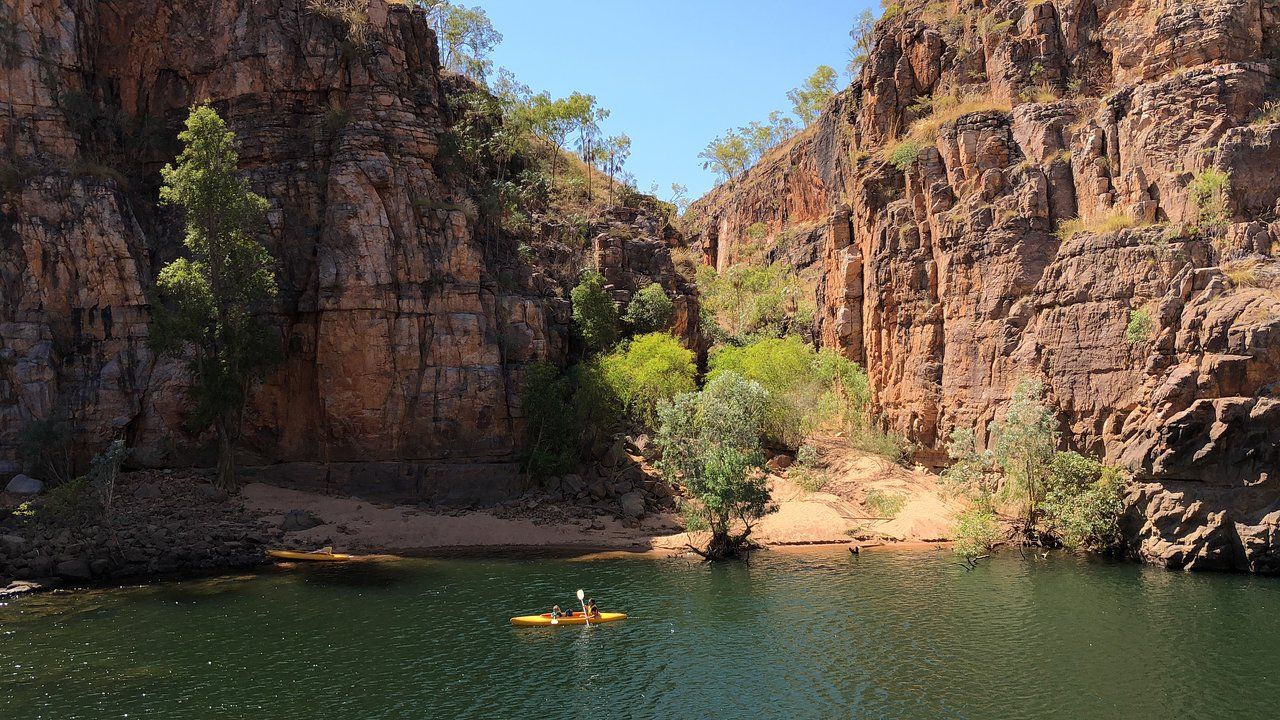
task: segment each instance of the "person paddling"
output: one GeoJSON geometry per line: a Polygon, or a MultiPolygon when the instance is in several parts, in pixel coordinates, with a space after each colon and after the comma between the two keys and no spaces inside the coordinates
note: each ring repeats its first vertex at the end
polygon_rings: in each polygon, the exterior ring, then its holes
{"type": "Polygon", "coordinates": [[[598,618],[600,614],[594,599],[588,599],[586,603],[586,612],[589,618],[598,618]]]}

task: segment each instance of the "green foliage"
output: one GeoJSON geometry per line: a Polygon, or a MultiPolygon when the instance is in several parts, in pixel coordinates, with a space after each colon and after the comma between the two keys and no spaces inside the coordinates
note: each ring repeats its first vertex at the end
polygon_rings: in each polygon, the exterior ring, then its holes
{"type": "Polygon", "coordinates": [[[192,421],[198,426],[214,425],[219,439],[219,480],[226,488],[234,485],[233,447],[235,423],[252,383],[277,359],[278,348],[270,328],[256,313],[277,295],[272,258],[267,249],[250,235],[267,211],[267,200],[249,190],[248,183],[237,174],[238,157],[234,134],[208,104],[194,106],[179,139],[186,145],[175,164],[162,168],[161,203],[183,207],[186,217],[185,256],[161,268],[156,285],[159,300],[149,341],[159,353],[187,359],[191,375],[192,421]]]}
{"type": "Polygon", "coordinates": [[[674,304],[661,285],[654,283],[639,290],[629,303],[623,319],[631,328],[634,333],[641,334],[664,331],[669,328],[674,317],[674,304]]]}
{"type": "Polygon", "coordinates": [[[703,160],[702,166],[704,170],[710,170],[716,174],[720,180],[726,181],[735,178],[749,167],[751,154],[750,145],[747,139],[736,130],[730,130],[711,141],[697,157],[703,160]]]}
{"type": "Polygon", "coordinates": [[[579,284],[571,291],[572,313],[575,328],[589,350],[596,351],[606,350],[617,342],[618,334],[619,314],[612,298],[605,289],[606,281],[598,271],[589,269],[582,272],[579,284]]]}
{"type": "Polygon", "coordinates": [[[874,48],[874,36],[875,16],[869,8],[864,8],[856,17],[852,28],[848,34],[851,40],[850,57],[847,67],[847,71],[850,76],[856,75],[870,55],[874,48]]]}
{"type": "Polygon", "coordinates": [[[989,553],[995,546],[1006,539],[999,520],[992,509],[987,505],[978,505],[958,515],[955,533],[954,552],[970,564],[989,553]]]}
{"type": "Polygon", "coordinates": [[[1036,516],[1059,440],[1058,423],[1055,415],[1043,402],[1044,388],[1040,380],[1028,379],[1018,384],[1002,421],[992,421],[988,429],[993,440],[992,451],[996,464],[1001,470],[1006,481],[1000,491],[1006,498],[1021,505],[1028,532],[1036,526],[1036,516]]]}
{"type": "Polygon", "coordinates": [[[1204,232],[1219,234],[1224,233],[1231,220],[1229,205],[1231,190],[1230,176],[1221,170],[1210,168],[1197,172],[1188,186],[1190,198],[1197,209],[1197,225],[1204,232]]]}
{"type": "Polygon", "coordinates": [[[997,490],[998,485],[994,467],[995,459],[989,451],[980,453],[977,448],[976,433],[970,428],[955,428],[951,433],[946,448],[952,464],[943,471],[942,478],[947,485],[974,500],[978,500],[989,497],[997,490]]]}
{"type": "Polygon", "coordinates": [[[816,448],[809,444],[803,444],[797,450],[795,460],[796,464],[803,467],[810,468],[818,466],[819,462],[819,454],[816,448]]]}
{"type": "Polygon", "coordinates": [[[788,264],[779,263],[763,266],[737,262],[720,272],[709,266],[700,266],[696,273],[703,309],[729,340],[742,343],[755,336],[780,336],[812,327],[817,305],[810,290],[788,264]]]}
{"type": "Polygon", "coordinates": [[[1146,308],[1130,310],[1125,336],[1132,345],[1146,342],[1154,335],[1155,326],[1152,316],[1146,308]]]}
{"type": "Polygon", "coordinates": [[[768,392],[769,398],[764,410],[762,429],[765,439],[787,447],[798,447],[815,430],[825,424],[861,414],[869,398],[864,373],[857,365],[830,350],[818,351],[797,336],[778,339],[763,339],[741,347],[725,346],[714,350],[709,363],[709,379],[727,373],[732,373],[757,382],[768,392]]]}
{"type": "Polygon", "coordinates": [[[685,513],[698,519],[698,524],[711,530],[712,537],[706,553],[710,559],[734,556],[746,541],[754,521],[775,510],[761,466],[763,462],[760,445],[761,411],[768,393],[759,384],[732,373],[726,373],[709,381],[704,391],[681,394],[659,405],[655,444],[663,452],[658,468],[668,482],[682,484],[690,501],[684,508],[685,513]],[[731,535],[735,523],[744,527],[740,535],[731,535]]]}
{"type": "Polygon", "coordinates": [[[535,362],[526,369],[522,408],[526,423],[527,443],[526,472],[537,478],[569,473],[577,463],[578,458],[576,414],[574,410],[570,379],[562,376],[558,368],[547,362],[535,362]]]}
{"type": "Polygon", "coordinates": [[[666,333],[656,332],[636,337],[624,343],[613,352],[600,359],[605,383],[619,400],[626,413],[636,422],[651,427],[656,423],[659,404],[680,394],[690,392],[695,389],[696,366],[694,353],[684,348],[677,339],[666,333]]]}
{"type": "Polygon", "coordinates": [[[1065,547],[1073,550],[1093,552],[1112,552],[1121,545],[1119,519],[1124,508],[1123,489],[1126,478],[1122,472],[1074,452],[1058,452],[1052,463],[1049,486],[1046,491],[1043,506],[1048,531],[1065,547]]]}
{"type": "Polygon", "coordinates": [[[906,139],[894,145],[888,157],[889,162],[898,169],[904,172],[910,169],[916,161],[921,150],[925,147],[925,143],[911,139],[906,139]]]}
{"type": "Polygon", "coordinates": [[[109,513],[113,509],[116,485],[122,465],[128,452],[123,440],[117,439],[108,445],[106,449],[92,459],[90,469],[86,477],[87,484],[96,496],[98,503],[104,512],[109,513]]]}
{"type": "Polygon", "coordinates": [[[868,491],[863,501],[864,506],[878,517],[887,518],[892,518],[897,516],[906,504],[907,498],[904,494],[886,492],[878,489],[868,491]]]}
{"type": "Polygon", "coordinates": [[[70,422],[63,414],[56,414],[44,419],[31,421],[19,431],[17,453],[24,472],[54,485],[72,480],[73,470],[71,453],[72,427],[70,422]]]}
{"type": "Polygon", "coordinates": [[[417,0],[417,4],[425,9],[431,19],[439,41],[441,53],[441,64],[444,68],[469,75],[475,79],[483,81],[492,67],[490,56],[495,47],[503,41],[503,36],[495,30],[484,9],[479,6],[469,7],[444,0],[417,0]]]}
{"type": "Polygon", "coordinates": [[[806,127],[818,118],[823,108],[836,91],[837,72],[828,65],[821,65],[806,79],[802,85],[788,92],[788,98],[792,103],[794,113],[806,127]]]}
{"type": "Polygon", "coordinates": [[[1004,420],[992,423],[993,449],[979,453],[972,430],[954,430],[947,449],[954,462],[943,474],[944,480],[960,488],[975,504],[960,522],[957,551],[970,559],[990,549],[988,514],[994,523],[994,503],[998,498],[1019,503],[1026,535],[1034,540],[1037,531],[1069,548],[1095,552],[1113,550],[1120,542],[1119,525],[1125,476],[1122,472],[1074,452],[1057,451],[1057,422],[1042,400],[1043,389],[1037,380],[1020,382],[1004,420]]]}

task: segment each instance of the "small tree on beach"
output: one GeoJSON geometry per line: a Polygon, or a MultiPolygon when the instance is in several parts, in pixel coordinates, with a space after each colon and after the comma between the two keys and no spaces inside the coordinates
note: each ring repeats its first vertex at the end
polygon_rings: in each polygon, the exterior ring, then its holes
{"type": "Polygon", "coordinates": [[[739,557],[753,546],[750,540],[753,524],[766,515],[776,511],[763,468],[760,438],[763,409],[769,396],[762,386],[735,373],[725,373],[711,380],[701,392],[684,394],[660,405],[655,442],[663,452],[658,468],[668,482],[683,484],[687,498],[685,510],[695,526],[708,529],[711,536],[705,549],[690,547],[708,560],[721,560],[739,557]]]}
{"type": "Polygon", "coordinates": [[[192,420],[195,427],[214,427],[218,443],[217,481],[225,489],[235,488],[234,448],[240,419],[251,385],[276,359],[279,348],[269,325],[257,314],[277,293],[271,253],[250,234],[265,216],[268,201],[249,190],[247,181],[238,175],[235,135],[210,105],[193,106],[184,131],[178,136],[185,146],[176,163],[162,168],[161,203],[183,207],[186,220],[185,255],[162,268],[155,284],[160,301],[155,307],[149,342],[158,353],[186,359],[191,377],[192,420]]]}

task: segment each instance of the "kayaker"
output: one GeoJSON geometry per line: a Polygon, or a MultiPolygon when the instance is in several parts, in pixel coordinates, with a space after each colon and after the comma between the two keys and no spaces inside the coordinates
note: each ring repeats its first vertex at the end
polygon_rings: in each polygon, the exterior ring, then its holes
{"type": "Polygon", "coordinates": [[[586,611],[588,616],[592,618],[599,617],[599,611],[594,600],[595,599],[588,599],[586,603],[586,611]]]}
{"type": "Polygon", "coordinates": [[[551,614],[551,618],[558,618],[563,616],[563,612],[558,604],[553,607],[551,614]]]}

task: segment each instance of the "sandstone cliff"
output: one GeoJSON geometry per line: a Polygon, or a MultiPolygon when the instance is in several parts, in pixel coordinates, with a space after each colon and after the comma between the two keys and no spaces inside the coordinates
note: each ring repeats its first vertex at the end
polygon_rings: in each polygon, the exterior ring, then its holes
{"type": "Polygon", "coordinates": [[[1072,445],[1130,467],[1138,479],[1127,521],[1136,555],[1172,566],[1280,570],[1280,293],[1274,282],[1280,268],[1280,113],[1274,112],[1280,92],[1280,0],[1214,0],[1196,3],[1159,0],[952,1],[890,5],[876,30],[873,53],[854,84],[832,100],[819,120],[746,173],[718,188],[690,209],[690,223],[708,260],[722,266],[740,259],[751,225],[767,226],[766,258],[819,269],[817,335],[868,368],[877,410],[891,429],[910,437],[936,462],[952,428],[976,427],[982,434],[1024,376],[1043,377],[1072,445]],[[1211,233],[1193,189],[1208,169],[1222,172],[1231,180],[1224,226],[1211,233]],[[1150,333],[1127,332],[1132,318],[1151,318],[1150,333]],[[937,131],[923,135],[912,122],[931,115],[937,131]],[[901,150],[903,139],[920,141],[918,149],[901,150]]]}
{"type": "MultiPolygon", "coordinates": [[[[429,23],[403,4],[370,0],[365,23],[316,14],[304,0],[213,0],[208,2],[15,0],[0,10],[0,463],[13,464],[19,432],[28,423],[57,415],[70,418],[80,459],[122,435],[144,465],[167,466],[208,462],[206,439],[186,433],[183,366],[154,356],[146,347],[150,290],[156,271],[178,251],[182,218],[156,204],[159,168],[176,154],[175,136],[190,104],[209,98],[239,136],[243,170],[271,205],[264,241],[279,261],[280,301],[274,312],[287,358],[254,395],[245,421],[242,464],[266,468],[279,481],[418,499],[469,502],[514,490],[522,427],[519,405],[523,366],[536,359],[565,359],[570,315],[563,279],[530,264],[511,237],[481,216],[443,141],[455,120],[429,23]]],[[[676,292],[669,256],[645,261],[676,292]]],[[[664,245],[633,224],[628,238],[664,245]]],[[[570,250],[572,267],[580,267],[586,249],[570,250]]]]}

